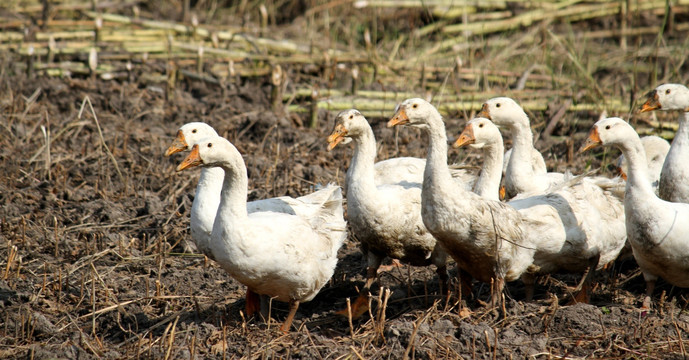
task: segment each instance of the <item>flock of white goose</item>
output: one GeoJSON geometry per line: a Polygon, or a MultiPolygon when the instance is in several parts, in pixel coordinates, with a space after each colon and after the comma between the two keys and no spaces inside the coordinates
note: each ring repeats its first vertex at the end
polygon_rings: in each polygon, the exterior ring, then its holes
{"type": "MultiPolygon", "coordinates": [[[[452,146],[470,146],[483,152],[483,165],[479,177],[447,165],[448,140],[443,119],[435,107],[423,99],[414,98],[401,102],[387,127],[403,125],[422,129],[428,136],[427,158],[396,158],[375,162],[376,142],[370,125],[361,113],[354,109],[341,112],[327,141],[329,151],[341,143],[354,142],[354,154],[346,176],[347,219],[367,258],[366,282],[359,298],[347,312],[356,318],[368,309],[367,297],[383,259],[389,257],[414,266],[436,265],[442,289],[448,290],[447,255],[456,261],[463,291],[470,291],[470,278],[492,284],[492,303],[500,302],[505,281],[524,280],[527,300],[532,298],[535,275],[564,271],[584,274],[574,300],[588,301],[591,274],[615,259],[626,244],[630,245],[648,286],[642,307],[650,307],[654,284],[659,277],[676,286],[689,288],[689,89],[679,84],[664,84],[652,91],[640,111],[680,110],[679,127],[671,147],[655,138],[643,141],[626,121],[613,117],[596,121],[581,151],[600,146],[615,146],[624,153],[620,163],[622,177],[608,178],[547,172],[542,155],[535,149],[528,116],[514,100],[504,97],[489,99],[475,118],[469,122],[452,146]],[[504,141],[497,125],[510,128],[513,145],[503,178],[504,141]],[[499,193],[502,180],[509,201],[500,201],[499,193]]],[[[176,170],[203,167],[191,213],[190,231],[198,249],[247,287],[246,314],[266,313],[268,297],[289,303],[289,313],[281,329],[288,331],[300,302],[310,301],[330,279],[337,263],[337,253],[347,235],[341,188],[332,184],[300,198],[283,197],[247,202],[248,179],[245,164],[237,149],[208,125],[196,122],[183,125],[165,155],[192,150],[176,170]]]]}

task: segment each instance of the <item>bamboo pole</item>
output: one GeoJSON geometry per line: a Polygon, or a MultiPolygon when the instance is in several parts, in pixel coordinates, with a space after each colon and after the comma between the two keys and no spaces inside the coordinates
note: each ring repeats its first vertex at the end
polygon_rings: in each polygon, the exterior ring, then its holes
{"type": "MultiPolygon", "coordinates": [[[[536,22],[546,19],[562,19],[568,21],[578,21],[616,14],[620,12],[620,2],[592,4],[572,5],[572,4],[580,1],[578,0],[556,2],[551,9],[538,8],[521,14],[516,15],[510,18],[492,21],[451,25],[444,27],[441,32],[448,34],[454,34],[467,31],[475,35],[488,34],[502,31],[506,31],[528,26],[536,22]]],[[[651,0],[642,2],[633,2],[630,6],[629,11],[646,11],[661,8],[665,6],[665,0],[651,0]]]]}
{"type": "MultiPolygon", "coordinates": [[[[333,98],[318,101],[318,108],[336,112],[351,108],[355,108],[367,116],[380,116],[381,113],[387,113],[392,114],[398,102],[388,100],[344,97],[342,98],[333,98]]],[[[604,104],[586,103],[572,104],[566,108],[566,112],[600,112],[605,110],[611,113],[625,113],[629,112],[629,107],[620,99],[610,99],[604,104]]],[[[477,111],[482,107],[483,101],[468,100],[460,101],[442,103],[437,106],[442,115],[446,116],[454,114],[458,112],[466,112],[477,111]]],[[[521,102],[521,106],[526,110],[532,112],[541,112],[547,110],[547,102],[538,99],[521,102]]],[[[313,110],[300,105],[290,105],[288,108],[290,112],[305,113],[313,110]]]]}

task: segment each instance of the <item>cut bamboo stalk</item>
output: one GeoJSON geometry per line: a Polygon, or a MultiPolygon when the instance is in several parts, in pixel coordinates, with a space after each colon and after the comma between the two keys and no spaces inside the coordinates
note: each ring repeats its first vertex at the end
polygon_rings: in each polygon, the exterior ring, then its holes
{"type": "MultiPolygon", "coordinates": [[[[50,5],[50,10],[53,12],[71,11],[90,10],[94,10],[94,2],[86,2],[82,1],[82,2],[57,3],[50,5]]],[[[106,1],[95,3],[95,10],[106,9],[112,10],[122,8],[128,8],[140,3],[140,0],[134,0],[130,1],[106,1]]],[[[21,6],[13,8],[13,11],[19,13],[34,13],[43,11],[43,4],[38,4],[21,6]]]]}
{"type": "Polygon", "coordinates": [[[318,124],[318,117],[319,101],[320,95],[319,91],[319,87],[316,83],[313,87],[311,91],[311,100],[309,112],[310,116],[309,127],[312,128],[317,128],[318,124]]]}
{"type": "MultiPolygon", "coordinates": [[[[362,112],[365,116],[379,117],[381,113],[392,113],[398,103],[378,99],[374,100],[357,98],[330,98],[330,99],[318,101],[318,108],[330,111],[341,111],[351,108],[355,108],[362,112]]],[[[623,103],[621,99],[612,99],[603,104],[583,103],[570,105],[566,110],[568,112],[600,112],[605,109],[610,113],[626,113],[630,110],[627,105],[623,103]]],[[[443,103],[437,106],[438,110],[445,116],[462,112],[468,112],[480,110],[484,100],[477,101],[471,100],[466,101],[460,101],[443,103]]],[[[535,112],[539,112],[547,110],[547,103],[539,99],[521,102],[522,107],[528,111],[535,112]]],[[[308,110],[300,105],[290,105],[288,109],[291,112],[303,113],[308,111],[312,111],[313,107],[308,110]]]]}
{"type": "Polygon", "coordinates": [[[198,74],[203,74],[204,62],[204,50],[203,46],[198,46],[197,55],[197,64],[196,69],[198,74]]]}
{"type": "Polygon", "coordinates": [[[353,64],[351,70],[351,91],[350,91],[352,95],[356,95],[357,93],[358,88],[359,68],[356,64],[353,64]]]}
{"type": "Polygon", "coordinates": [[[268,24],[268,14],[267,9],[265,5],[265,3],[261,3],[259,7],[259,11],[261,20],[260,25],[260,32],[261,36],[265,36],[268,24]]]}
{"type": "MultiPolygon", "coordinates": [[[[553,4],[552,8],[547,10],[540,8],[516,15],[508,19],[475,23],[471,23],[450,25],[443,28],[442,32],[448,34],[454,34],[467,31],[475,35],[485,34],[516,29],[522,27],[528,26],[536,22],[546,19],[563,19],[569,21],[576,21],[617,14],[620,10],[620,3],[603,3],[590,5],[588,4],[567,6],[580,1],[576,0],[564,1],[553,4]]],[[[629,11],[635,11],[657,9],[665,6],[665,0],[651,0],[643,2],[635,2],[630,6],[629,11]]]]}
{"type": "Polygon", "coordinates": [[[26,71],[27,77],[32,78],[33,78],[34,72],[34,46],[30,44],[27,50],[27,56],[26,71]]]}
{"type": "Polygon", "coordinates": [[[629,18],[628,7],[629,9],[629,0],[620,0],[620,35],[621,33],[620,40],[620,48],[625,52],[627,48],[627,38],[625,34],[627,31],[627,22],[629,18]]]}
{"type": "Polygon", "coordinates": [[[53,63],[57,45],[54,38],[52,37],[51,36],[48,42],[48,51],[47,62],[49,63],[53,63]]]}
{"type": "Polygon", "coordinates": [[[92,79],[96,79],[95,78],[97,74],[98,60],[98,55],[97,51],[95,47],[91,47],[88,58],[88,68],[92,79]]]}
{"type": "MultiPolygon", "coordinates": [[[[200,41],[197,30],[198,30],[199,22],[197,17],[196,14],[192,14],[191,25],[192,23],[191,33],[192,39],[196,42],[200,41]]],[[[186,17],[182,18],[186,20],[186,17]]],[[[186,0],[184,1],[188,1],[190,0],[186,0]]]]}
{"type": "Polygon", "coordinates": [[[422,1],[414,0],[363,0],[361,1],[357,1],[354,6],[357,8],[373,7],[386,8],[426,8],[441,7],[476,6],[480,6],[484,8],[505,8],[508,2],[521,2],[512,0],[508,1],[504,0],[487,0],[483,1],[461,0],[426,0],[422,1]]]}
{"type": "Polygon", "coordinates": [[[275,113],[279,113],[282,109],[282,90],[284,78],[284,74],[281,66],[278,64],[272,67],[271,80],[272,87],[271,94],[271,101],[272,109],[275,113]]]}
{"type": "Polygon", "coordinates": [[[103,20],[101,16],[95,18],[94,24],[95,28],[94,29],[94,46],[98,46],[102,39],[101,38],[101,29],[103,25],[103,20]]]}

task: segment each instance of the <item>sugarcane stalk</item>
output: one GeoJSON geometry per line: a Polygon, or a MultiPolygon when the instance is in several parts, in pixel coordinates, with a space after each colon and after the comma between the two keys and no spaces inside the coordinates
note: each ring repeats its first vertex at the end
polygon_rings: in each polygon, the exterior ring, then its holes
{"type": "Polygon", "coordinates": [[[310,116],[309,127],[312,128],[317,128],[318,126],[319,99],[320,98],[319,87],[316,83],[311,90],[311,99],[309,111],[310,116]]]}
{"type": "Polygon", "coordinates": [[[281,110],[282,104],[282,91],[284,79],[285,76],[281,67],[278,63],[277,65],[273,66],[271,76],[271,85],[272,83],[271,98],[272,110],[277,113],[281,110]]]}

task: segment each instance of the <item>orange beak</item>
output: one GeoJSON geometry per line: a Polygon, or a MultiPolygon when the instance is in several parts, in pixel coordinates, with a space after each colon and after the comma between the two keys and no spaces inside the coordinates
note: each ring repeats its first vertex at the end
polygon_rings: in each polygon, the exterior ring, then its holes
{"type": "Polygon", "coordinates": [[[407,115],[404,107],[400,107],[394,116],[388,121],[387,126],[388,128],[399,125],[404,125],[409,123],[409,119],[407,115]]]}
{"type": "Polygon", "coordinates": [[[169,156],[175,153],[187,150],[188,146],[182,131],[178,129],[177,135],[175,139],[168,149],[166,150],[165,155],[165,156],[169,156]]]}
{"type": "Polygon", "coordinates": [[[195,144],[192,149],[191,153],[181,162],[175,170],[179,172],[188,168],[194,167],[204,164],[200,157],[198,144],[195,144]]]}
{"type": "Polygon", "coordinates": [[[474,143],[476,139],[473,133],[473,126],[469,124],[470,125],[467,125],[458,138],[453,144],[453,148],[457,148],[474,143]]]}
{"type": "Polygon", "coordinates": [[[348,131],[342,124],[337,124],[335,128],[332,133],[328,136],[327,140],[328,144],[327,150],[330,151],[334,148],[341,142],[344,140],[346,135],[347,135],[348,131]]]}
{"type": "Polygon", "coordinates": [[[599,146],[603,144],[600,138],[597,126],[594,125],[594,126],[589,133],[585,143],[583,145],[579,151],[579,153],[581,153],[588,150],[599,146]]]}
{"type": "Polygon", "coordinates": [[[500,200],[504,200],[506,196],[506,190],[505,186],[500,186],[499,191],[499,198],[500,200]]]}
{"type": "Polygon", "coordinates": [[[659,109],[662,107],[659,101],[659,98],[656,90],[653,90],[648,96],[646,102],[642,105],[640,109],[640,113],[642,113],[659,109]]]}
{"type": "Polygon", "coordinates": [[[490,113],[489,107],[487,103],[484,103],[481,110],[475,117],[475,118],[482,117],[487,119],[492,120],[490,113]]]}

